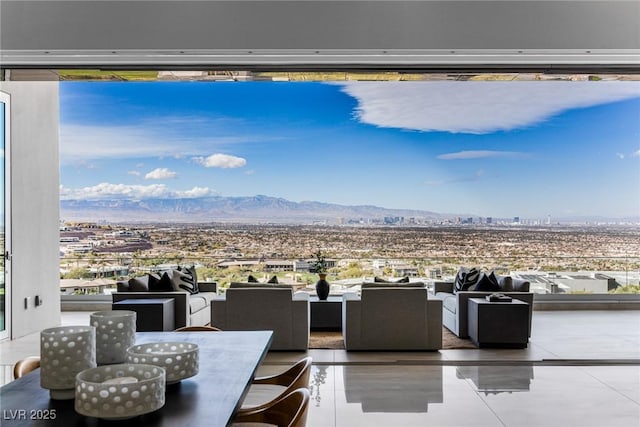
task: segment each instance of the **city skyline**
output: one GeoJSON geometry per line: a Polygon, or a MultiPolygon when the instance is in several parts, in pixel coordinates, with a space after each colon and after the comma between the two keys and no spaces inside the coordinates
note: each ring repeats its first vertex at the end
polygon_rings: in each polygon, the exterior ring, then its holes
{"type": "Polygon", "coordinates": [[[249,196],[263,194],[298,202],[308,200],[347,205],[373,205],[393,209],[416,209],[444,213],[472,213],[480,216],[537,218],[575,216],[639,217],[640,213],[640,82],[457,82],[344,82],[340,83],[278,82],[61,82],[61,116],[60,125],[61,199],[133,198],[187,198],[213,196],[249,196]]]}

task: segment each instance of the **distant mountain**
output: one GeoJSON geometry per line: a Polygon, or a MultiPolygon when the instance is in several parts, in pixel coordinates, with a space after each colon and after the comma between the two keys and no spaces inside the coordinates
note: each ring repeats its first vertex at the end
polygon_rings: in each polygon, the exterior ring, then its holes
{"type": "Polygon", "coordinates": [[[220,196],[199,198],[169,199],[151,199],[137,200],[127,199],[61,200],[61,218],[68,220],[123,222],[151,222],[155,221],[168,222],[215,222],[300,223],[325,222],[329,224],[335,224],[341,221],[364,219],[382,219],[386,217],[403,217],[407,220],[412,217],[424,220],[443,220],[454,216],[419,210],[391,209],[367,205],[350,206],[313,201],[293,202],[285,199],[261,195],[249,197],[224,197],[220,196]]]}

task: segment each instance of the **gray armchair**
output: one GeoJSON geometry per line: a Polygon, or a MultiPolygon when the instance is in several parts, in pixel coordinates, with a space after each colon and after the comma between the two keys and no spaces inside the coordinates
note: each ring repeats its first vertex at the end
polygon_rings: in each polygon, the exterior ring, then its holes
{"type": "Polygon", "coordinates": [[[442,348],[442,301],[435,299],[429,299],[427,290],[423,283],[415,283],[399,285],[364,283],[360,295],[348,293],[343,296],[343,333],[346,350],[437,350],[442,348]]]}
{"type": "Polygon", "coordinates": [[[293,293],[291,286],[275,285],[262,285],[254,283],[232,283],[226,294],[217,296],[212,302],[211,309],[212,325],[224,330],[273,330],[274,334],[270,350],[304,350],[308,349],[310,316],[309,303],[309,294],[302,292],[293,293]]]}

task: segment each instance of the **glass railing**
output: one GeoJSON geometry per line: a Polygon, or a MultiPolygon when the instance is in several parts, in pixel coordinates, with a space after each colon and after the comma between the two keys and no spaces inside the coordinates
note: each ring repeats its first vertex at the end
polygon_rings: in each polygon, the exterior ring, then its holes
{"type": "MultiPolygon", "coordinates": [[[[359,290],[360,283],[380,278],[393,281],[406,277],[411,281],[424,281],[429,287],[436,281],[453,281],[457,271],[461,266],[477,268],[488,273],[492,271],[499,275],[508,275],[529,281],[531,291],[538,294],[561,294],[566,295],[640,293],[640,257],[625,256],[613,257],[575,257],[553,256],[483,257],[478,256],[456,257],[433,257],[374,258],[328,258],[330,266],[327,272],[332,295],[359,290]]],[[[66,257],[60,259],[60,285],[62,294],[88,294],[109,293],[115,290],[117,281],[150,273],[157,273],[180,266],[195,265],[199,282],[217,282],[220,290],[224,291],[231,282],[246,282],[250,276],[261,282],[267,282],[275,276],[280,284],[291,284],[296,289],[313,293],[318,276],[309,265],[310,258],[226,258],[199,256],[166,256],[122,255],[116,256],[104,254],[66,257]]]]}

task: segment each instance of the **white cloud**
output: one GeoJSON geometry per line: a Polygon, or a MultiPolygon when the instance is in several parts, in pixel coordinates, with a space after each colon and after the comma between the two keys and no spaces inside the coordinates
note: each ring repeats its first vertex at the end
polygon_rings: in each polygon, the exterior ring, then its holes
{"type": "Polygon", "coordinates": [[[213,194],[213,191],[206,187],[195,187],[190,190],[172,190],[163,184],[139,185],[117,184],[104,182],[94,186],[72,189],[60,185],[60,195],[61,199],[135,199],[162,198],[187,198],[204,197],[213,194]]]}
{"type": "Polygon", "coordinates": [[[210,196],[213,192],[209,188],[205,187],[198,187],[196,186],[190,190],[184,191],[176,191],[175,193],[177,197],[184,198],[196,198],[210,196]]]}
{"type": "Polygon", "coordinates": [[[506,151],[476,150],[478,151],[469,150],[471,151],[464,151],[439,155],[438,154],[437,159],[446,160],[472,159],[485,158],[520,158],[525,157],[528,155],[525,153],[506,151]]]}
{"type": "Polygon", "coordinates": [[[133,170],[127,172],[128,175],[136,176],[140,176],[141,174],[141,172],[133,170]]]}
{"type": "Polygon", "coordinates": [[[177,173],[166,168],[157,168],[152,171],[146,174],[144,178],[145,180],[149,180],[154,179],[152,180],[171,179],[176,178],[177,173]]]}
{"type": "Polygon", "coordinates": [[[240,157],[229,155],[217,153],[209,156],[205,158],[203,157],[194,157],[193,160],[205,167],[210,168],[239,168],[245,166],[247,162],[246,159],[240,157]]]}
{"type": "Polygon", "coordinates": [[[625,154],[621,153],[616,153],[616,155],[619,159],[623,160],[625,158],[625,154]]]}
{"type": "Polygon", "coordinates": [[[356,115],[360,121],[376,126],[425,131],[443,131],[455,133],[471,133],[478,134],[515,129],[531,126],[569,109],[586,107],[628,99],[640,96],[640,82],[447,82],[341,82],[342,90],[358,100],[356,115]]]}
{"type": "Polygon", "coordinates": [[[126,198],[139,199],[159,197],[167,197],[171,194],[167,187],[163,184],[141,185],[113,184],[104,182],[97,185],[75,189],[66,189],[61,194],[61,198],[70,199],[94,199],[117,198],[126,198]]]}
{"type": "MultiPolygon", "coordinates": [[[[256,137],[245,135],[222,135],[212,130],[202,133],[206,135],[219,135],[215,137],[194,135],[192,127],[185,123],[183,128],[170,128],[166,120],[160,120],[152,122],[147,121],[134,126],[123,126],[110,123],[102,125],[85,125],[66,123],[61,123],[60,130],[60,156],[62,164],[67,164],[88,159],[118,159],[122,158],[139,159],[148,157],[159,158],[167,157],[176,158],[198,156],[211,151],[213,149],[241,143],[268,140],[262,137],[256,137]]],[[[141,167],[140,163],[135,167],[141,167]]]]}
{"type": "Polygon", "coordinates": [[[631,157],[638,158],[640,158],[640,150],[638,150],[633,153],[632,153],[631,157]]]}

